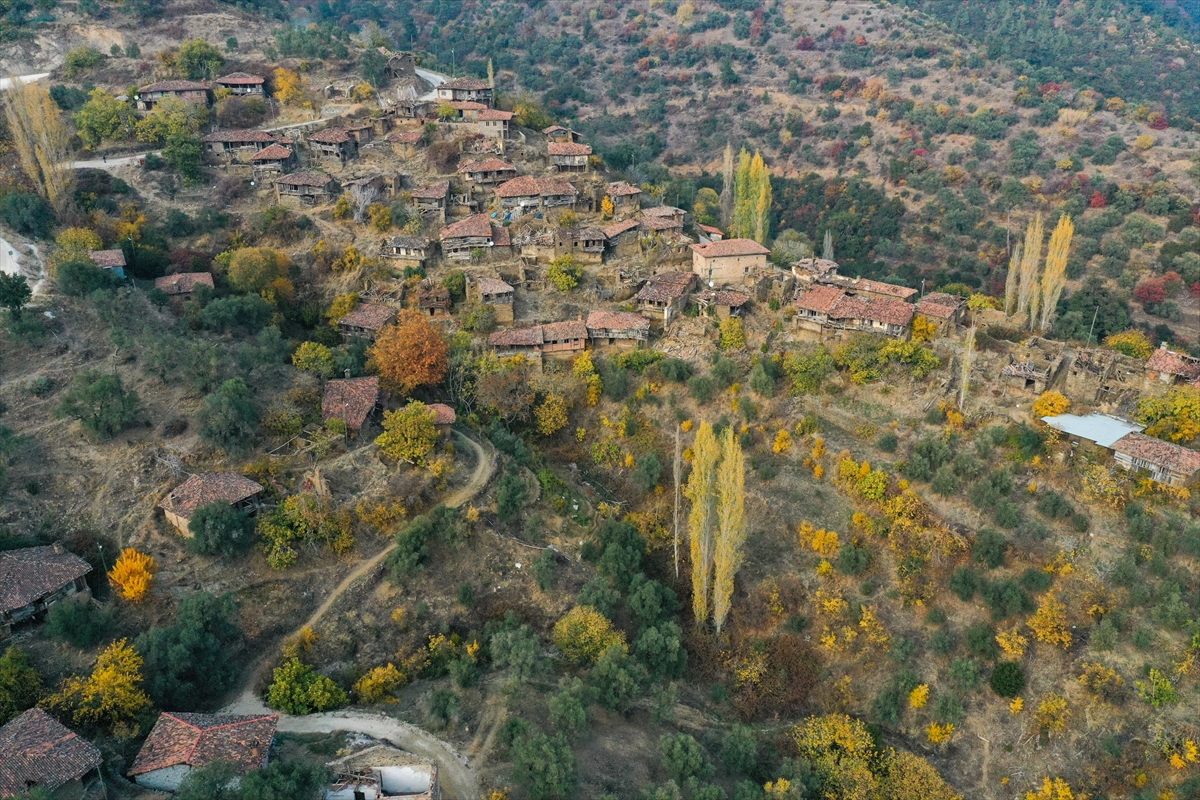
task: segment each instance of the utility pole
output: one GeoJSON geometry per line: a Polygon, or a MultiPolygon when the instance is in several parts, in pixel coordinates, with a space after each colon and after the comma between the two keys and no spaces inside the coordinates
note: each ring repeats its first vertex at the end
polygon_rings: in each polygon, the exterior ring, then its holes
{"type": "Polygon", "coordinates": [[[681,495],[681,439],[680,426],[677,422],[675,432],[674,475],[674,558],[676,579],[679,578],[679,538],[681,495]]]}
{"type": "Polygon", "coordinates": [[[1093,320],[1089,330],[1089,334],[1087,342],[1088,346],[1090,346],[1092,341],[1092,337],[1094,332],[1095,323],[1098,316],[1098,305],[1095,310],[1093,320]]]}

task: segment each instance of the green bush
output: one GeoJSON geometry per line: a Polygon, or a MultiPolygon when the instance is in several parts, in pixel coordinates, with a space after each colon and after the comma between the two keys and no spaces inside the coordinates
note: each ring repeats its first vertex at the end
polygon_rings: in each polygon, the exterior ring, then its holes
{"type": "Polygon", "coordinates": [[[690,779],[709,779],[713,773],[711,761],[695,738],[685,733],[662,736],[659,743],[663,768],[669,776],[679,784],[683,784],[690,779]]]}
{"type": "Polygon", "coordinates": [[[28,653],[10,646],[0,658],[0,725],[4,725],[12,719],[35,705],[42,696],[42,681],[37,671],[30,665],[28,653]]]}
{"type": "Polygon", "coordinates": [[[972,547],[972,559],[977,563],[982,564],[993,570],[1003,565],[1008,544],[1006,539],[994,530],[985,528],[980,530],[976,541],[972,547]]]}
{"type": "Polygon", "coordinates": [[[1026,679],[1020,663],[1013,661],[1001,661],[995,666],[990,679],[990,685],[993,691],[1001,697],[1010,698],[1018,696],[1025,687],[1026,679]]]}
{"type": "Polygon", "coordinates": [[[273,681],[268,690],[267,703],[270,707],[291,715],[301,715],[330,710],[348,704],[348,695],[328,677],[316,673],[313,667],[302,662],[297,658],[293,658],[274,670],[273,681]]]}
{"type": "Polygon", "coordinates": [[[970,600],[980,590],[982,582],[978,573],[969,567],[962,566],[957,568],[952,575],[949,582],[949,588],[959,599],[965,602],[970,600]]]}
{"type": "Polygon", "coordinates": [[[231,557],[247,550],[253,542],[254,522],[248,515],[227,502],[218,501],[204,505],[196,510],[187,526],[192,535],[187,542],[189,550],[200,555],[231,557]]]}
{"type": "Polygon", "coordinates": [[[146,680],[146,689],[157,705],[163,708],[208,708],[232,686],[238,676],[238,661],[235,655],[242,640],[242,633],[232,620],[236,609],[231,597],[218,598],[206,592],[196,592],[185,598],[177,609],[174,621],[166,627],[154,627],[136,638],[135,647],[144,659],[143,673],[146,680]]]}
{"type": "Polygon", "coordinates": [[[658,367],[662,377],[670,381],[680,383],[688,380],[693,375],[693,370],[690,364],[682,359],[673,358],[669,358],[660,362],[658,367]]]}
{"type": "Polygon", "coordinates": [[[712,378],[706,376],[696,375],[689,379],[687,383],[690,396],[700,405],[706,405],[711,401],[716,390],[716,385],[712,378]]]}
{"type": "Polygon", "coordinates": [[[104,609],[87,597],[82,597],[69,599],[54,604],[49,611],[45,630],[51,637],[67,642],[78,649],[89,649],[96,646],[105,638],[112,626],[113,616],[110,609],[104,609]]]}

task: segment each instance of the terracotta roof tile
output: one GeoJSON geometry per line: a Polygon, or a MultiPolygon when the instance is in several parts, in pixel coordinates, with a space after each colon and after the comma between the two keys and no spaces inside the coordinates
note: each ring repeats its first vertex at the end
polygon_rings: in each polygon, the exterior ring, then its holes
{"type": "Polygon", "coordinates": [[[551,142],[547,144],[549,156],[588,156],[592,154],[593,148],[589,145],[580,143],[568,142],[551,142]]]}
{"type": "Polygon", "coordinates": [[[198,508],[214,502],[222,501],[234,504],[247,499],[263,491],[263,487],[255,481],[233,472],[221,472],[194,475],[174,490],[160,503],[161,507],[185,519],[190,519],[198,508]]]}
{"type": "Polygon", "coordinates": [[[955,316],[965,303],[965,299],[957,296],[940,293],[933,293],[920,299],[916,305],[916,313],[924,315],[925,317],[943,320],[949,320],[955,316]]]}
{"type": "Polygon", "coordinates": [[[460,165],[457,171],[462,174],[478,172],[516,172],[516,166],[506,161],[496,158],[489,158],[481,160],[471,160],[460,165]]]}
{"type": "Polygon", "coordinates": [[[481,295],[493,295],[513,293],[515,288],[503,280],[498,278],[487,276],[482,276],[474,280],[481,295]]]}
{"type": "Polygon", "coordinates": [[[203,142],[239,142],[267,143],[277,141],[278,137],[274,134],[266,131],[254,130],[220,130],[203,136],[203,142]]]}
{"type": "Polygon", "coordinates": [[[648,332],[650,327],[650,321],[646,318],[639,314],[628,312],[619,312],[600,310],[590,312],[586,319],[585,325],[590,335],[591,331],[614,330],[635,330],[648,332]]]}
{"type": "Polygon", "coordinates": [[[447,425],[456,423],[456,411],[451,407],[445,404],[439,403],[428,404],[427,408],[433,413],[434,420],[434,424],[439,425],[447,425]]]}
{"type": "Polygon", "coordinates": [[[653,276],[647,280],[635,298],[640,301],[670,302],[688,293],[695,279],[695,274],[688,272],[664,272],[653,276]]]}
{"type": "Polygon", "coordinates": [[[177,713],[162,712],[127,773],[132,776],[170,767],[184,765],[200,767],[219,760],[231,763],[240,775],[265,768],[280,715],[248,715],[177,713]]]}
{"type": "Polygon", "coordinates": [[[445,104],[461,111],[482,111],[487,109],[488,107],[484,104],[472,101],[452,101],[445,104]]]}
{"type": "Polygon", "coordinates": [[[476,119],[480,121],[511,121],[515,116],[513,112],[493,109],[487,109],[477,114],[476,119]]]}
{"type": "Polygon", "coordinates": [[[92,567],[87,561],[65,550],[57,553],[54,546],[40,546],[0,552],[0,614],[11,612],[24,607],[47,595],[55,592],[91,571],[92,567]]]}
{"type": "Polygon", "coordinates": [[[351,312],[339,320],[339,324],[344,326],[362,328],[369,330],[379,330],[394,321],[397,317],[397,310],[390,306],[364,303],[359,305],[351,312]]]}
{"type": "Polygon", "coordinates": [[[724,236],[723,231],[719,228],[712,226],[702,224],[698,224],[697,227],[702,231],[708,234],[724,236]]]}
{"type": "Polygon", "coordinates": [[[587,328],[584,322],[579,320],[565,321],[543,324],[543,338],[546,343],[561,342],[571,340],[584,340],[588,338],[587,328]]]}
{"type": "Polygon", "coordinates": [[[234,72],[216,79],[215,83],[223,85],[257,85],[262,84],[266,81],[264,77],[241,72],[234,72]]]}
{"type": "Polygon", "coordinates": [[[386,141],[401,144],[409,144],[414,145],[420,142],[423,136],[423,131],[409,131],[400,130],[389,133],[386,137],[386,141]]]}
{"type": "Polygon", "coordinates": [[[668,230],[682,231],[683,221],[671,216],[648,216],[642,218],[638,226],[643,230],[658,231],[670,231],[668,230]]]}
{"type": "Polygon", "coordinates": [[[492,238],[494,247],[510,247],[512,242],[510,229],[500,226],[492,225],[492,238]]]}
{"type": "Polygon", "coordinates": [[[322,401],[322,419],[338,418],[346,422],[348,428],[354,432],[360,429],[380,399],[380,379],[376,376],[358,378],[331,380],[326,383],[322,401]]]}
{"type": "Polygon", "coordinates": [[[914,305],[900,300],[868,296],[843,294],[833,305],[829,312],[830,319],[855,319],[901,326],[906,326],[910,324],[915,311],[914,305]]]}
{"type": "Polygon", "coordinates": [[[884,295],[905,300],[911,298],[919,293],[916,289],[864,278],[854,278],[838,276],[830,280],[850,291],[858,291],[884,295]]]}
{"type": "Polygon", "coordinates": [[[1189,356],[1167,349],[1165,345],[1160,345],[1146,362],[1145,367],[1147,371],[1179,376],[1186,381],[1190,381],[1200,378],[1200,361],[1189,356]]]}
{"type": "Polygon", "coordinates": [[[490,87],[487,81],[475,78],[467,77],[461,77],[452,80],[440,85],[438,88],[479,91],[489,89],[490,87]]]}
{"type": "Polygon", "coordinates": [[[297,172],[291,174],[282,176],[275,180],[276,184],[299,186],[306,186],[325,187],[334,182],[333,176],[321,173],[301,172],[297,172]]]}
{"type": "Polygon", "coordinates": [[[615,223],[604,228],[603,233],[610,240],[639,227],[639,223],[635,220],[627,220],[615,223]]]}
{"type": "Polygon", "coordinates": [[[1113,452],[1125,455],[1163,467],[1173,472],[1190,475],[1200,470],[1200,452],[1139,433],[1128,433],[1112,445],[1113,452]]]}
{"type": "Polygon", "coordinates": [[[541,132],[546,135],[570,132],[569,128],[556,124],[543,129],[541,132]]]}
{"type": "Polygon", "coordinates": [[[61,724],[42,709],[32,707],[0,728],[0,797],[14,796],[35,786],[52,791],[69,782],[81,778],[102,764],[103,758],[99,750],[92,744],[61,724]]]}
{"type": "Polygon", "coordinates": [[[124,267],[127,265],[125,255],[122,250],[118,249],[94,251],[96,250],[89,250],[89,256],[98,267],[105,268],[113,268],[124,267]]]}
{"type": "Polygon", "coordinates": [[[642,194],[642,190],[625,182],[615,182],[609,184],[607,188],[607,194],[612,197],[633,196],[642,194]]]}
{"type": "Polygon", "coordinates": [[[169,275],[155,279],[155,288],[169,295],[179,295],[191,293],[197,285],[205,285],[211,288],[214,284],[212,276],[209,272],[192,272],[169,275]]]}
{"type": "Polygon", "coordinates": [[[696,296],[699,300],[717,305],[726,306],[733,308],[737,308],[742,306],[749,302],[750,296],[744,293],[736,291],[724,289],[719,290],[707,289],[696,296]]]}
{"type": "Polygon", "coordinates": [[[504,183],[497,187],[496,195],[500,197],[519,197],[576,195],[579,193],[570,182],[555,178],[536,178],[532,176],[521,176],[504,183]]]}
{"type": "Polygon", "coordinates": [[[768,248],[751,239],[735,238],[700,244],[691,244],[691,249],[702,257],[709,258],[731,257],[757,255],[766,255],[771,252],[768,248]]]}
{"type": "Polygon", "coordinates": [[[686,216],[686,212],[682,209],[667,205],[661,205],[642,209],[640,214],[643,218],[656,217],[668,217],[677,218],[681,220],[686,216]]]}
{"type": "Polygon", "coordinates": [[[448,239],[470,237],[485,237],[490,238],[492,234],[492,227],[489,217],[485,214],[476,214],[444,227],[440,233],[440,238],[443,242],[448,239]]]}
{"type": "Polygon", "coordinates": [[[333,144],[344,143],[350,141],[349,134],[343,128],[326,128],[308,135],[308,140],[314,142],[329,144],[333,144]]]}
{"type": "Polygon", "coordinates": [[[447,197],[449,193],[449,181],[442,181],[429,184],[425,186],[415,189],[410,192],[411,197],[419,199],[443,199],[447,197]]]}
{"type": "Polygon", "coordinates": [[[137,93],[198,91],[207,89],[206,84],[192,81],[182,80],[168,80],[151,84],[140,88],[137,93]]]}
{"type": "Polygon", "coordinates": [[[794,305],[798,308],[824,314],[828,313],[839,299],[845,294],[844,290],[831,286],[817,285],[797,296],[794,305]]]}
{"type": "Polygon", "coordinates": [[[503,348],[512,347],[528,347],[541,345],[543,341],[543,329],[541,325],[531,327],[510,329],[496,332],[489,335],[488,342],[490,346],[503,348]]]}
{"type": "Polygon", "coordinates": [[[251,161],[265,161],[288,160],[294,155],[294,151],[290,148],[277,143],[274,143],[262,149],[251,157],[251,161]]]}

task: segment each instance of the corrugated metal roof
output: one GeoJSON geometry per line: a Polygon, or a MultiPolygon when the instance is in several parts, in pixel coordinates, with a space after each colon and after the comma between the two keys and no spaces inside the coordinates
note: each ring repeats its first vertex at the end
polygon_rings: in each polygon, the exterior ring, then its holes
{"type": "Polygon", "coordinates": [[[1142,431],[1143,427],[1133,422],[1116,417],[1097,413],[1081,416],[1068,413],[1056,416],[1047,416],[1041,418],[1047,425],[1068,435],[1091,441],[1102,447],[1111,448],[1113,444],[1128,434],[1142,431]]]}

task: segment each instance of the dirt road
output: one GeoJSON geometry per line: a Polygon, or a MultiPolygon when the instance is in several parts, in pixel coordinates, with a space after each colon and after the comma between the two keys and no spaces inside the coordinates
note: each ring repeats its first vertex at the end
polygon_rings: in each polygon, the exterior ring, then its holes
{"type": "MultiPolygon", "coordinates": [[[[439,778],[445,800],[475,800],[480,793],[477,773],[466,758],[451,745],[417,727],[381,714],[344,710],[297,717],[282,715],[278,730],[297,733],[327,733],[335,731],[352,731],[391,741],[400,748],[436,760],[439,765],[439,778]]],[[[450,507],[458,507],[470,501],[486,487],[495,470],[495,454],[491,449],[456,430],[454,435],[476,454],[476,467],[467,483],[447,497],[444,504],[450,507]]],[[[292,635],[296,635],[304,627],[313,627],[351,586],[378,567],[394,548],[393,544],[354,569],[292,635]]],[[[255,690],[260,675],[275,654],[270,652],[266,657],[254,665],[244,686],[236,701],[222,709],[223,713],[246,714],[268,713],[268,709],[255,690]]]]}

